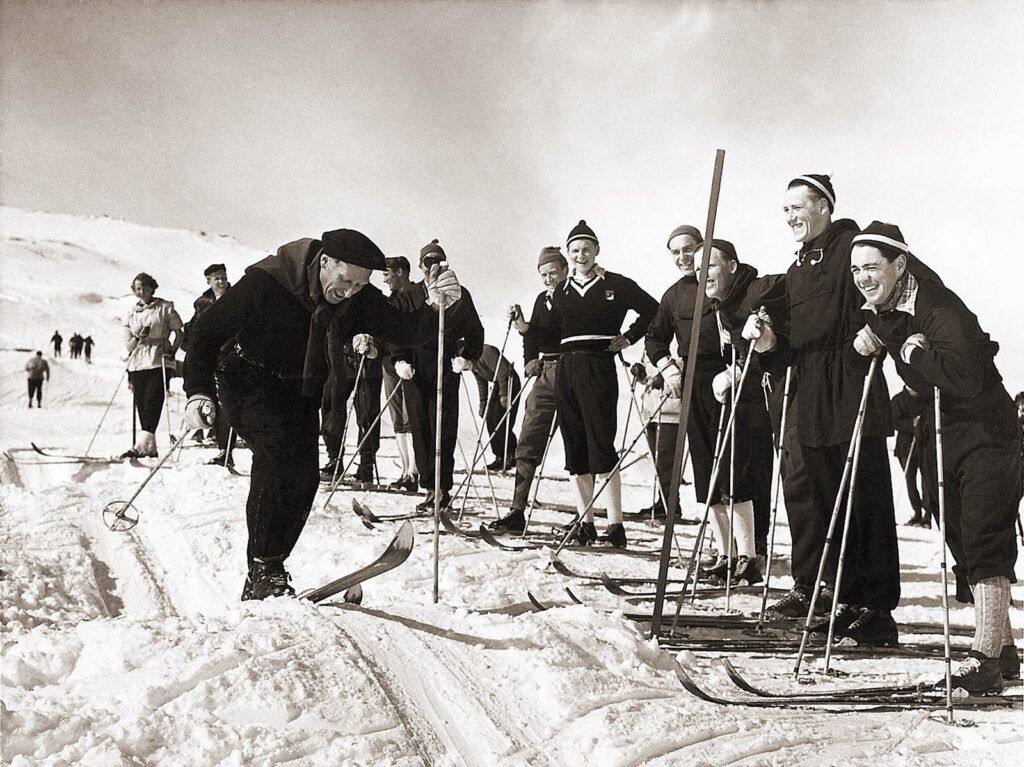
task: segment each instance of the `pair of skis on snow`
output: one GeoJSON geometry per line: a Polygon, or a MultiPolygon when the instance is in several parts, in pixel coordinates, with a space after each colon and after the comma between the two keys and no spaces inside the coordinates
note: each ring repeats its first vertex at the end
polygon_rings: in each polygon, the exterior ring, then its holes
{"type": "MultiPolygon", "coordinates": [[[[677,661],[673,661],[673,671],[685,690],[700,699],[719,705],[771,708],[816,708],[837,712],[846,712],[852,709],[881,711],[929,708],[940,709],[948,708],[945,692],[923,684],[866,687],[802,692],[775,692],[756,686],[746,680],[726,658],[723,664],[729,679],[736,687],[751,696],[746,698],[725,697],[709,691],[696,682],[688,671],[677,661]]],[[[953,708],[970,709],[1020,707],[1023,700],[1019,694],[980,696],[964,694],[952,697],[953,708]]]]}

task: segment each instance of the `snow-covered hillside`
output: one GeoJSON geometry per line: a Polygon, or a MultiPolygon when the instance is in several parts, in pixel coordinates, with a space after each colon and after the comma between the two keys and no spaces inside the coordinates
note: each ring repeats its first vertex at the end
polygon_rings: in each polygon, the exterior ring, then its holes
{"type": "MultiPolygon", "coordinates": [[[[607,592],[595,579],[567,577],[552,569],[547,550],[502,551],[476,540],[446,535],[440,538],[440,602],[432,603],[433,522],[420,518],[412,556],[401,568],[366,583],[363,606],[317,605],[285,599],[243,604],[246,480],[204,463],[214,451],[190,446],[159,471],[136,501],[141,522],[127,533],[106,530],[100,515],[107,502],[130,497],[149,471],[129,464],[71,463],[38,455],[29,443],[81,454],[102,421],[91,455],[113,455],[129,447],[132,412],[122,376],[120,321],[135,272],[151,272],[187,321],[207,263],[225,262],[233,279],[263,253],[218,235],[147,228],[113,220],[42,214],[4,208],[0,210],[0,539],[2,543],[2,762],[13,765],[725,765],[1016,765],[1024,733],[1020,709],[957,713],[958,728],[928,709],[850,712],[715,706],[685,693],[671,670],[676,658],[709,688],[739,698],[716,661],[724,656],[761,684],[792,690],[793,656],[715,650],[672,652],[661,648],[623,614],[652,609],[607,592]],[[24,363],[34,349],[45,350],[53,372],[40,410],[25,408],[24,363]],[[46,344],[54,330],[91,334],[98,343],[93,362],[53,358],[46,344]],[[526,593],[554,607],[537,613],[526,593]],[[566,586],[587,605],[572,605],[566,586]]],[[[395,533],[395,522],[367,529],[351,511],[351,494],[342,490],[326,509],[322,492],[289,566],[298,588],[321,584],[373,559],[395,533]]],[[[941,624],[937,532],[900,527],[904,594],[896,621],[941,624]]],[[[824,686],[914,682],[942,676],[941,659],[879,655],[840,655],[831,662],[843,678],[825,677],[816,654],[806,676],[824,686]]],[[[632,545],[628,553],[565,551],[560,558],[579,574],[654,578],[662,526],[637,519],[626,522],[632,545]]],[[[533,525],[544,531],[571,518],[556,506],[572,500],[556,456],[533,525]]],[[[624,473],[627,510],[651,504],[650,464],[645,458],[624,473]]],[[[360,493],[378,515],[408,513],[416,501],[409,496],[360,493]]],[[[495,516],[486,482],[481,476],[466,520],[474,526],[495,516]]],[[[754,614],[760,605],[761,592],[732,594],[731,609],[754,614]]],[[[378,461],[383,478],[395,478],[394,443],[385,437],[378,461]]],[[[702,598],[684,612],[717,613],[727,607],[722,597],[702,598]]],[[[974,611],[951,601],[953,625],[971,626],[974,611]]],[[[786,570],[790,536],[780,512],[780,569],[786,570]]],[[[1020,642],[1022,588],[1014,586],[1012,620],[1020,642]]],[[[470,451],[475,429],[465,406],[460,439],[470,451]]],[[[176,429],[183,399],[177,388],[168,407],[176,429]]],[[[691,489],[683,488],[684,516],[698,516],[691,489]]],[[[695,527],[677,527],[679,544],[688,552],[695,527]]],[[[939,641],[940,636],[904,632],[904,643],[939,641]]],[[[498,498],[510,497],[511,478],[494,482],[498,498]]],[[[161,455],[169,447],[166,422],[159,433],[161,455]]]]}

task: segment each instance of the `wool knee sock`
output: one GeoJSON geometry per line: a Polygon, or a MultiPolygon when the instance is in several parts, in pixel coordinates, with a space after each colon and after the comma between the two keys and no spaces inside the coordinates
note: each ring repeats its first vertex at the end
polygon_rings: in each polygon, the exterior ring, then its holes
{"type": "Polygon", "coordinates": [[[594,485],[594,476],[591,474],[580,474],[572,477],[575,490],[577,494],[577,513],[583,515],[584,521],[593,523],[594,517],[594,512],[591,503],[593,497],[594,485]]]}
{"type": "Polygon", "coordinates": [[[607,486],[602,494],[607,503],[607,521],[609,526],[615,524],[622,524],[623,519],[621,495],[621,484],[619,472],[615,471],[611,475],[607,474],[598,475],[602,482],[607,479],[607,486]]]}
{"type": "Polygon", "coordinates": [[[738,556],[746,556],[752,559],[756,556],[754,513],[752,501],[735,502],[733,512],[735,523],[735,531],[736,549],[734,553],[738,556]]]}
{"type": "Polygon", "coordinates": [[[411,435],[407,433],[395,433],[396,444],[398,449],[401,462],[401,468],[402,476],[404,477],[410,474],[409,445],[409,441],[411,441],[411,435]]]}
{"type": "Polygon", "coordinates": [[[712,513],[709,520],[709,524],[715,538],[715,542],[720,556],[729,556],[730,552],[730,546],[731,532],[729,528],[729,520],[728,509],[725,504],[712,504],[710,508],[712,513]]]}
{"type": "Polygon", "coordinates": [[[989,658],[998,658],[1003,644],[1003,634],[1008,618],[1010,599],[1010,584],[1007,578],[998,576],[983,579],[974,585],[976,627],[972,648],[989,658]]]}

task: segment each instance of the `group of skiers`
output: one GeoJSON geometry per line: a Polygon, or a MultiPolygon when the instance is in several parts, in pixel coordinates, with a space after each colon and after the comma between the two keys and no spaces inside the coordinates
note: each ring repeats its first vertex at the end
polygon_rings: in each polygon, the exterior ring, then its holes
{"type": "MultiPolygon", "coordinates": [[[[91,363],[91,353],[95,343],[91,336],[82,336],[76,331],[69,340],[69,346],[70,358],[75,359],[81,358],[83,352],[87,362],[91,363]]],[[[62,352],[63,336],[60,335],[59,330],[55,331],[50,341],[53,346],[55,357],[60,357],[62,352]]]]}
{"type": "MultiPolygon", "coordinates": [[[[1015,524],[1021,491],[1021,443],[1016,410],[993,362],[998,348],[955,294],[912,253],[898,227],[876,221],[862,230],[851,219],[834,219],[836,196],[828,175],[808,174],[792,178],[785,191],[783,211],[800,250],[785,274],[761,276],[725,238],[709,242],[692,224],[674,228],[665,244],[681,277],[658,302],[631,279],[598,266],[599,237],[583,219],[569,231],[564,247],[544,247],[536,264],[543,285],[528,319],[518,304],[509,308],[508,321],[522,335],[529,389],[519,440],[508,434],[512,406],[526,390],[497,346],[487,345],[471,295],[460,283],[437,239],[420,249],[421,281],[412,283],[407,258],[388,258],[362,233],[341,229],[286,244],[220,293],[189,323],[184,375],[187,426],[195,430],[227,421],[254,452],[248,505],[248,565],[243,600],[293,593],[284,564],[305,525],[320,479],[317,436],[323,432],[331,460],[324,472],[338,477],[347,401],[354,391],[360,450],[356,481],[372,483],[383,392],[403,464],[400,486],[427,490],[423,509],[451,504],[462,371],[476,375],[497,469],[515,466],[515,492],[509,513],[491,525],[495,531],[522,531],[531,484],[556,428],[560,432],[580,514],[566,533],[579,545],[627,546],[618,474],[624,460],[616,448],[619,352],[643,339],[648,367],[632,370],[632,384],[645,384],[645,430],[656,461],[659,496],[653,513],[676,517],[678,509],[668,508],[677,425],[668,414],[688,409],[686,433],[697,501],[706,504],[719,555],[702,573],[707,578],[757,584],[767,549],[773,454],[778,449],[782,488],[792,536],[792,590],[771,607],[775,616],[804,617],[836,609],[837,635],[863,644],[885,646],[898,643],[899,559],[887,443],[894,421],[880,360],[892,355],[897,372],[920,401],[918,455],[940,449],[947,539],[964,592],[977,603],[974,647],[955,675],[958,686],[989,693],[1020,671],[1007,614],[1016,553],[1015,524]],[[838,545],[825,548],[827,530],[835,516],[846,533],[845,562],[839,578],[838,545]],[[697,316],[698,254],[710,249],[702,309],[697,316]],[[599,492],[607,509],[607,527],[598,535],[592,509],[599,492]],[[371,270],[384,271],[390,297],[368,283],[371,270]],[[693,373],[689,408],[680,401],[687,372],[693,373]],[[443,308],[443,355],[438,349],[438,321],[443,308]]],[[[132,337],[143,343],[152,292],[138,276],[135,287],[140,303],[132,337]]],[[[176,348],[166,334],[175,324],[167,318],[154,337],[162,352],[176,348]]]]}

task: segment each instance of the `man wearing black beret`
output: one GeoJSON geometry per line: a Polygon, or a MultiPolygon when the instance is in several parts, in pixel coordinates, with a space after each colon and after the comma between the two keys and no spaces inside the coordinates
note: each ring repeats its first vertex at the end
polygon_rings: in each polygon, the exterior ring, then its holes
{"type": "Polygon", "coordinates": [[[214,421],[214,396],[220,397],[226,419],[253,449],[253,464],[247,508],[248,538],[248,570],[242,600],[294,594],[284,564],[306,523],[318,486],[318,405],[329,374],[325,340],[328,328],[346,340],[362,332],[405,347],[429,342],[437,333],[436,304],[457,302],[462,292],[455,273],[435,266],[426,276],[427,303],[408,314],[392,306],[377,288],[368,284],[371,270],[385,270],[384,254],[368,237],[354,230],[341,229],[324,233],[320,239],[302,239],[283,245],[277,253],[250,266],[240,281],[196,321],[184,369],[184,389],[189,398],[184,415],[190,429],[209,427],[214,421]]]}

